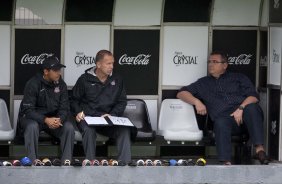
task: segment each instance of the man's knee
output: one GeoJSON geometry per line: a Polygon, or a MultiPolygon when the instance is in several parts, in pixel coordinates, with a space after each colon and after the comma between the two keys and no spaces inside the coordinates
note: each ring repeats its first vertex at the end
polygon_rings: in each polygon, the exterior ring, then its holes
{"type": "Polygon", "coordinates": [[[260,104],[254,103],[248,105],[244,108],[244,112],[243,115],[245,119],[248,115],[249,118],[250,116],[253,117],[260,117],[262,120],[264,116],[263,113],[263,112],[260,106],[258,105],[260,104]]]}
{"type": "Polygon", "coordinates": [[[244,109],[244,113],[257,113],[262,114],[263,113],[261,107],[260,108],[259,104],[255,103],[250,103],[252,104],[248,104],[244,109]]]}

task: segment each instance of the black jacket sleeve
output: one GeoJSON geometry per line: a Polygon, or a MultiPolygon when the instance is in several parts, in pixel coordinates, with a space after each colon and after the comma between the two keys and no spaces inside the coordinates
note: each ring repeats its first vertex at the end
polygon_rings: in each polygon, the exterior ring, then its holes
{"type": "Polygon", "coordinates": [[[122,79],[120,79],[121,83],[120,81],[119,92],[119,96],[118,94],[116,103],[112,109],[110,113],[110,115],[115,116],[122,116],[126,107],[127,103],[126,91],[125,88],[124,83],[122,79]]]}
{"type": "Polygon", "coordinates": [[[64,122],[65,122],[67,118],[68,114],[70,110],[69,105],[70,105],[69,103],[69,99],[68,94],[67,87],[65,83],[65,82],[62,81],[62,86],[61,84],[62,88],[62,92],[60,96],[60,100],[59,105],[58,115],[63,123],[64,122]]]}
{"type": "Polygon", "coordinates": [[[21,114],[22,114],[28,118],[36,121],[43,124],[44,122],[45,116],[41,113],[38,112],[36,107],[37,97],[39,92],[36,86],[36,85],[31,84],[36,81],[28,81],[25,87],[24,92],[24,97],[22,101],[21,110],[21,114]]]}

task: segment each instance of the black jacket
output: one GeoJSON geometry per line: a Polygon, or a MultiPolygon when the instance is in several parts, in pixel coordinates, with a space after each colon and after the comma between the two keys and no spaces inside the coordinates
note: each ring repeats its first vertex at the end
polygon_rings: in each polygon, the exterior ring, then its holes
{"type": "Polygon", "coordinates": [[[44,123],[44,117],[57,117],[61,118],[62,123],[66,120],[70,110],[69,107],[69,102],[67,88],[66,84],[60,77],[59,83],[48,82],[43,79],[43,74],[39,73],[33,77],[26,83],[24,91],[24,97],[21,104],[19,116],[21,117],[25,116],[25,117],[36,121],[39,123],[44,123]]]}
{"type": "Polygon", "coordinates": [[[73,92],[71,106],[72,113],[76,116],[79,112],[83,111],[85,115],[92,116],[100,116],[104,114],[109,114],[113,116],[122,116],[126,106],[127,102],[126,98],[126,94],[123,81],[121,77],[115,74],[113,74],[103,83],[97,78],[94,72],[95,68],[92,67],[86,70],[85,73],[80,76],[72,90],[73,92]]]}

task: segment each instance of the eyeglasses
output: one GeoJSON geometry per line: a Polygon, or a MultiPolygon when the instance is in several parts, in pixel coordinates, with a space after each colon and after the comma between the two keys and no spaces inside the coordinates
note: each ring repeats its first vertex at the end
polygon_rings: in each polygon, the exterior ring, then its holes
{"type": "Polygon", "coordinates": [[[213,64],[224,63],[226,62],[212,60],[211,61],[207,61],[208,64],[213,64]]]}

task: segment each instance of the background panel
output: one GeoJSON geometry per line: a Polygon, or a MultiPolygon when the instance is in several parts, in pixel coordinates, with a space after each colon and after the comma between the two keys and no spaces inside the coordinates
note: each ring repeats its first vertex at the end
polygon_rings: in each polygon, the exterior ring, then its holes
{"type": "Polygon", "coordinates": [[[83,74],[85,70],[91,67],[95,66],[95,58],[96,54],[99,50],[103,49],[110,50],[110,26],[106,25],[66,25],[65,28],[65,62],[66,67],[64,75],[64,79],[68,86],[73,86],[81,74],[83,74]]]}
{"type": "Polygon", "coordinates": [[[229,71],[242,73],[249,77],[255,86],[256,82],[256,67],[257,61],[256,62],[257,39],[257,30],[213,30],[213,44],[212,51],[221,51],[227,54],[229,64],[228,69],[229,71]]]}
{"type": "Polygon", "coordinates": [[[42,63],[47,57],[54,55],[60,59],[61,47],[61,30],[51,29],[50,30],[46,29],[15,29],[15,56],[14,89],[14,95],[23,95],[24,86],[28,80],[38,72],[40,71],[42,63]]]}
{"type": "Polygon", "coordinates": [[[169,85],[180,86],[187,85],[195,81],[201,77],[206,76],[207,72],[208,34],[208,26],[195,27],[175,26],[165,26],[164,31],[163,62],[162,85],[169,85]]]}
{"type": "Polygon", "coordinates": [[[10,54],[11,56],[10,48],[11,30],[10,25],[0,25],[0,56],[1,60],[0,65],[0,71],[1,75],[0,80],[0,85],[10,85],[10,69],[11,71],[10,62],[10,54]]]}
{"type": "Polygon", "coordinates": [[[158,95],[158,89],[159,67],[159,54],[160,30],[114,30],[114,46],[115,66],[114,70],[121,74],[124,79],[127,91],[127,95],[158,95]]]}

